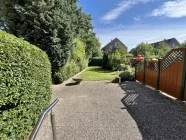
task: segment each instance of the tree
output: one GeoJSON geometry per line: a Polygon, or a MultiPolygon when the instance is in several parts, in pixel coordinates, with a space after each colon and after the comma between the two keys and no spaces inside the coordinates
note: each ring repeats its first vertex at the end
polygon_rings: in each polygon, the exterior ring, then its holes
{"type": "Polygon", "coordinates": [[[186,41],[184,41],[184,42],[180,44],[180,46],[181,48],[185,48],[186,46],[186,41]]]}
{"type": "Polygon", "coordinates": [[[137,56],[138,55],[137,50],[138,49],[134,48],[130,50],[129,53],[130,53],[134,56],[137,56]]]}
{"type": "Polygon", "coordinates": [[[118,70],[120,66],[121,62],[121,55],[119,51],[117,49],[116,51],[112,53],[113,54],[109,56],[111,57],[109,61],[110,61],[112,71],[113,70],[118,70]]]}
{"type": "Polygon", "coordinates": [[[69,58],[71,54],[74,47],[74,43],[73,42],[74,38],[78,37],[85,42],[85,46],[87,57],[88,58],[92,57],[92,55],[96,55],[100,49],[100,45],[99,41],[96,37],[96,34],[92,32],[93,27],[91,23],[91,15],[87,15],[86,13],[82,12],[82,8],[77,7],[77,0],[62,0],[64,1],[58,0],[31,0],[33,1],[25,0],[14,0],[16,1],[8,0],[3,0],[3,4],[2,2],[0,6],[4,9],[0,13],[1,18],[0,19],[0,27],[17,36],[26,40],[44,50],[48,55],[52,64],[53,73],[54,72],[61,67],[65,65],[69,58]]]}
{"type": "Polygon", "coordinates": [[[93,32],[88,32],[90,33],[86,36],[88,37],[84,39],[84,41],[86,45],[85,52],[86,50],[87,59],[89,59],[89,60],[94,57],[99,57],[101,54],[101,45],[99,39],[97,38],[95,33],[93,32]]]}
{"type": "Polygon", "coordinates": [[[143,43],[143,42],[139,44],[138,44],[136,48],[133,49],[129,52],[131,53],[135,56],[138,56],[136,55],[141,54],[146,57],[150,57],[149,56],[154,54],[154,50],[153,46],[147,43],[143,43]]]}
{"type": "Polygon", "coordinates": [[[52,65],[52,71],[53,77],[55,72],[58,72],[60,68],[64,66],[68,61],[71,55],[75,45],[74,39],[77,38],[84,42],[87,59],[89,59],[100,54],[100,44],[99,40],[96,35],[93,31],[93,27],[91,23],[92,17],[83,12],[82,9],[77,6],[77,0],[32,0],[2,0],[0,5],[3,10],[0,11],[0,28],[5,30],[37,46],[47,53],[49,57],[50,61],[52,65]]]}
{"type": "Polygon", "coordinates": [[[127,54],[127,49],[124,47],[123,46],[121,43],[118,43],[114,49],[114,52],[117,51],[119,52],[121,56],[120,57],[121,61],[120,59],[120,64],[128,64],[127,56],[128,52],[127,54]]]}
{"type": "Polygon", "coordinates": [[[19,37],[24,39],[37,46],[43,50],[47,53],[52,64],[53,73],[57,69],[65,64],[70,56],[72,50],[74,46],[73,41],[75,34],[75,30],[76,28],[73,23],[75,16],[71,7],[77,6],[74,0],[73,3],[69,3],[67,0],[63,1],[57,0],[45,0],[47,1],[39,0],[28,1],[26,0],[18,0],[14,3],[12,3],[11,7],[15,7],[11,10],[14,11],[14,18],[13,16],[15,22],[12,24],[8,24],[12,17],[8,18],[4,21],[7,26],[7,30],[12,33],[19,37]]]}
{"type": "Polygon", "coordinates": [[[171,49],[169,45],[170,44],[168,44],[164,41],[162,42],[160,42],[157,47],[156,46],[154,53],[155,51],[155,55],[156,55],[160,58],[166,55],[171,49]]]}

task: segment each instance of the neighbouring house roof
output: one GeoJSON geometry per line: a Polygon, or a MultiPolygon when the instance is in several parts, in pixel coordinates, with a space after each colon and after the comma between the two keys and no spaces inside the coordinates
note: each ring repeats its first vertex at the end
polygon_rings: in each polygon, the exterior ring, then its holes
{"type": "Polygon", "coordinates": [[[179,48],[180,44],[176,39],[177,38],[169,38],[171,39],[166,39],[158,42],[152,43],[150,44],[152,45],[156,48],[159,44],[165,41],[171,48],[175,48],[177,45],[179,48]]]}
{"type": "Polygon", "coordinates": [[[102,48],[102,50],[107,51],[112,51],[115,46],[116,48],[116,44],[119,43],[124,47],[127,49],[126,45],[121,42],[118,38],[113,39],[115,40],[111,40],[111,42],[107,44],[107,45],[102,48]]]}

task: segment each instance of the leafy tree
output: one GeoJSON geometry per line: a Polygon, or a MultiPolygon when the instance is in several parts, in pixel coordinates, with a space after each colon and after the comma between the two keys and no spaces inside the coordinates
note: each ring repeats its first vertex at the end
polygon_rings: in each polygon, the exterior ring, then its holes
{"type": "Polygon", "coordinates": [[[155,55],[156,55],[160,58],[166,55],[171,49],[168,44],[164,41],[162,43],[161,41],[155,49],[155,55]]]}
{"type": "Polygon", "coordinates": [[[136,48],[136,54],[132,54],[135,56],[139,55],[137,54],[142,54],[143,56],[148,57],[153,54],[154,54],[154,47],[151,45],[147,43],[145,43],[141,42],[143,43],[138,44],[136,48]]]}
{"type": "Polygon", "coordinates": [[[87,59],[89,59],[89,60],[94,57],[99,57],[101,54],[101,45],[99,39],[97,38],[95,33],[93,32],[89,32],[88,36],[86,36],[88,37],[84,39],[84,41],[86,45],[85,52],[86,50],[87,59]]]}
{"type": "Polygon", "coordinates": [[[87,58],[98,55],[100,50],[100,41],[96,38],[96,34],[92,31],[93,27],[91,23],[91,15],[88,15],[82,11],[82,8],[77,7],[77,0],[62,0],[64,1],[58,0],[31,0],[33,1],[25,0],[3,0],[0,4],[2,9],[0,12],[0,27],[5,30],[19,37],[24,39],[37,46],[43,50],[47,53],[52,64],[53,74],[60,68],[64,66],[70,57],[71,54],[74,47],[74,43],[73,42],[74,38],[79,37],[85,43],[85,47],[87,58]]]}
{"type": "Polygon", "coordinates": [[[142,54],[143,56],[148,57],[153,54],[154,54],[154,50],[153,46],[147,43],[143,43],[143,42],[139,44],[138,44],[136,48],[133,49],[129,52],[131,53],[135,56],[139,55],[137,54],[142,54]]]}
{"type": "Polygon", "coordinates": [[[186,41],[182,42],[184,43],[181,43],[180,47],[185,48],[186,46],[186,41]]]}
{"type": "Polygon", "coordinates": [[[111,65],[111,69],[114,70],[118,70],[120,66],[121,62],[121,55],[119,51],[117,49],[114,53],[113,52],[111,56],[110,54],[110,60],[109,60],[111,65]]]}
{"type": "Polygon", "coordinates": [[[136,48],[133,48],[128,52],[134,56],[137,56],[136,48]]]}
{"type": "Polygon", "coordinates": [[[105,69],[109,69],[109,60],[108,56],[109,54],[105,52],[103,55],[103,61],[102,68],[105,69]]]}
{"type": "Polygon", "coordinates": [[[73,48],[73,39],[75,35],[75,27],[73,23],[75,19],[75,15],[73,12],[72,7],[76,6],[75,0],[70,3],[66,0],[65,1],[55,0],[35,0],[31,1],[23,0],[18,0],[11,4],[12,10],[15,13],[13,18],[15,22],[12,24],[8,24],[12,17],[8,18],[4,21],[7,26],[7,30],[17,36],[22,38],[39,47],[47,53],[52,64],[53,71],[54,71],[65,64],[70,56],[71,52],[73,48]]]}
{"type": "Polygon", "coordinates": [[[121,43],[118,43],[116,46],[114,51],[118,51],[119,52],[121,56],[120,59],[121,59],[120,62],[122,64],[127,64],[128,63],[127,56],[128,52],[127,54],[127,49],[124,47],[123,47],[121,43]]]}

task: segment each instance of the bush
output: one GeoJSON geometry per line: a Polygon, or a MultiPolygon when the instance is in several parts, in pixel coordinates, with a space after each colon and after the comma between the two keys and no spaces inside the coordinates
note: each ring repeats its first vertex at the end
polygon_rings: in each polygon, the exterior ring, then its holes
{"type": "Polygon", "coordinates": [[[102,66],[103,60],[103,59],[98,57],[94,57],[93,59],[92,57],[90,64],[89,62],[89,66],[102,66]]]}
{"type": "Polygon", "coordinates": [[[83,42],[80,39],[76,38],[75,41],[76,42],[76,46],[73,52],[71,57],[68,62],[64,66],[59,69],[59,71],[55,72],[54,76],[53,83],[57,84],[61,83],[74,75],[86,68],[88,64],[88,60],[86,58],[85,50],[85,46],[83,42]]]}
{"type": "Polygon", "coordinates": [[[118,75],[120,76],[122,80],[134,80],[135,78],[135,69],[131,67],[128,65],[124,66],[124,67],[123,71],[118,75]]]}
{"type": "Polygon", "coordinates": [[[108,55],[110,54],[104,53],[103,58],[102,68],[105,69],[106,69],[110,70],[111,68],[110,67],[108,55]]]}
{"type": "Polygon", "coordinates": [[[42,51],[38,48],[32,45],[27,42],[17,38],[15,36],[5,33],[7,32],[0,31],[0,139],[15,139],[19,140],[23,139],[30,134],[38,119],[42,112],[48,105],[50,101],[51,95],[51,84],[52,86],[51,77],[51,66],[47,55],[42,51]]]}
{"type": "Polygon", "coordinates": [[[120,66],[120,55],[118,51],[117,51],[113,53],[105,53],[103,57],[103,63],[102,67],[103,69],[112,70],[118,70],[120,66]]]}

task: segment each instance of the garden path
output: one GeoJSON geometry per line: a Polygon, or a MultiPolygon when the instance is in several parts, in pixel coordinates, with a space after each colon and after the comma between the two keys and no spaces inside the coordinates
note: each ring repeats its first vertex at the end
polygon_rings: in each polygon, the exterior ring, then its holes
{"type": "MultiPolygon", "coordinates": [[[[182,140],[186,139],[186,105],[182,102],[170,99],[155,91],[137,82],[125,82],[120,85],[112,83],[108,81],[83,81],[80,85],[76,85],[65,83],[61,85],[53,86],[53,99],[58,98],[60,99],[59,103],[54,107],[53,112],[55,113],[57,129],[57,136],[58,140],[96,140],[106,139],[109,140],[119,139],[124,140],[139,140],[143,139],[147,140],[166,139],[173,140],[177,139],[182,140]]],[[[40,140],[51,140],[52,138],[49,117],[47,117],[37,137],[40,140]]]]}

